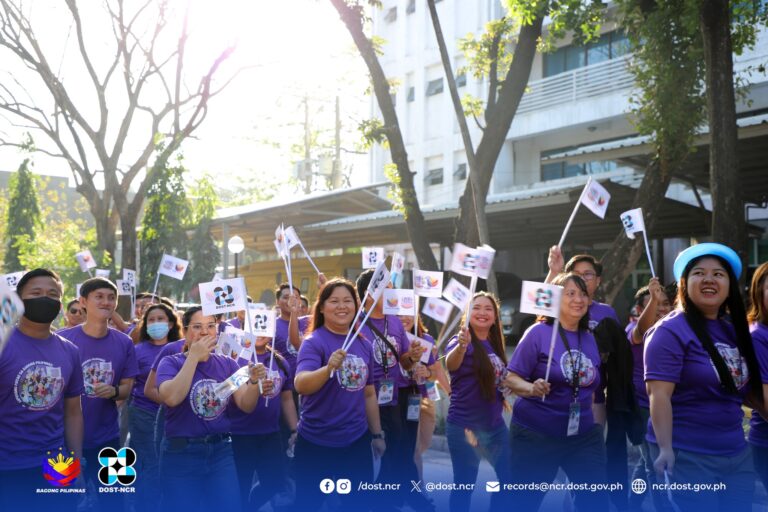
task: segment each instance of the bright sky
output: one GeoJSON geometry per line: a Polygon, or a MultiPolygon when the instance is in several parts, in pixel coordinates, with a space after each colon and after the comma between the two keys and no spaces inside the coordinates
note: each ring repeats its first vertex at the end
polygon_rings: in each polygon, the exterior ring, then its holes
{"type": "MultiPolygon", "coordinates": [[[[359,137],[356,124],[369,114],[369,97],[364,94],[367,84],[364,64],[354,49],[351,38],[329,2],[322,0],[217,0],[170,0],[178,7],[183,1],[192,3],[191,34],[187,51],[189,67],[207,68],[215,55],[235,39],[239,45],[221,77],[238,68],[245,68],[230,86],[211,102],[207,120],[183,146],[186,164],[196,175],[206,171],[215,176],[218,184],[276,181],[285,177],[292,167],[291,145],[304,143],[304,95],[309,96],[310,128],[322,131],[321,138],[329,143],[333,139],[335,95],[341,97],[342,146],[351,149],[359,137]]],[[[59,21],[67,14],[62,5],[38,0],[32,10],[33,25],[51,49],[59,49],[59,59],[65,85],[72,90],[88,91],[88,83],[82,70],[77,70],[77,51],[74,34],[67,36],[68,28],[59,21]]],[[[89,51],[107,61],[111,53],[109,32],[90,33],[89,51]]],[[[367,157],[341,154],[345,166],[354,165],[353,183],[359,183],[367,177],[367,157]]],[[[68,167],[62,161],[36,157],[36,170],[42,173],[69,175],[68,167]]],[[[85,24],[103,16],[103,9],[96,1],[81,2],[85,24]]],[[[20,158],[18,152],[0,149],[0,170],[16,169],[20,158]]],[[[0,64],[0,71],[13,71],[5,54],[0,64]]],[[[13,134],[17,132],[0,119],[0,130],[13,134]]],[[[44,146],[42,135],[37,135],[37,146],[44,146]]],[[[7,79],[8,73],[1,73],[0,82],[7,79]]],[[[171,22],[180,24],[178,17],[171,22]]]]}

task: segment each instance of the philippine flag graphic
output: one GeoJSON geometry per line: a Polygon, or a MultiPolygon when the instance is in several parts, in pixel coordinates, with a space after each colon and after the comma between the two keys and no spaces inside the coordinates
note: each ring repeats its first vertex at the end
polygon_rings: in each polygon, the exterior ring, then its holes
{"type": "MultiPolygon", "coordinates": [[[[46,480],[56,487],[67,487],[74,483],[80,474],[81,470],[79,459],[72,457],[65,457],[60,450],[56,458],[46,458],[43,462],[43,475],[46,480]]],[[[52,455],[49,451],[47,455],[52,455]]]]}

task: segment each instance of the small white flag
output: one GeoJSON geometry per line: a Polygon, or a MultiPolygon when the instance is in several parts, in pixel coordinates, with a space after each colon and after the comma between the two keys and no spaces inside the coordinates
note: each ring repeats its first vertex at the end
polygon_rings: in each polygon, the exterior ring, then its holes
{"type": "Polygon", "coordinates": [[[604,219],[610,199],[610,193],[598,182],[590,179],[587,183],[583,191],[580,199],[581,203],[596,215],[602,219],[604,219]]]}
{"type": "Polygon", "coordinates": [[[426,298],[422,313],[445,325],[449,317],[453,306],[451,303],[442,299],[433,297],[426,298]]]}
{"type": "Polygon", "coordinates": [[[127,281],[130,286],[136,287],[137,283],[136,276],[136,271],[131,269],[123,268],[123,281],[127,281]]]}
{"type": "Polygon", "coordinates": [[[458,281],[452,278],[443,291],[443,295],[446,299],[460,310],[463,311],[466,307],[471,299],[470,294],[470,290],[458,281]]]}
{"type": "Polygon", "coordinates": [[[488,279],[493,263],[496,251],[491,247],[487,245],[483,245],[476,249],[478,258],[477,261],[477,277],[484,279],[488,279]]]}
{"type": "Polygon", "coordinates": [[[288,226],[290,227],[285,228],[283,233],[285,237],[286,243],[289,249],[295,247],[300,244],[300,240],[295,230],[292,226],[288,226]]]}
{"type": "Polygon", "coordinates": [[[477,249],[469,247],[460,243],[456,243],[453,249],[452,260],[450,270],[463,276],[471,277],[476,274],[478,268],[479,256],[477,249]]]}
{"type": "Polygon", "coordinates": [[[19,318],[23,315],[24,309],[23,302],[15,291],[15,289],[11,289],[6,280],[0,280],[0,303],[2,306],[0,317],[0,354],[2,354],[4,348],[19,318]]]}
{"type": "Polygon", "coordinates": [[[253,325],[253,335],[260,337],[265,337],[274,338],[276,326],[276,311],[273,309],[250,309],[250,314],[253,325]]]}
{"type": "Polygon", "coordinates": [[[88,272],[89,269],[96,268],[97,265],[89,249],[87,249],[81,252],[80,252],[75,255],[80,267],[81,271],[88,272]]]}
{"type": "Polygon", "coordinates": [[[381,296],[389,281],[390,274],[386,267],[383,257],[378,264],[371,278],[368,288],[368,293],[373,299],[375,303],[381,296]]]}
{"type": "Polygon", "coordinates": [[[429,359],[431,354],[434,343],[422,338],[415,336],[411,332],[406,332],[406,335],[411,345],[414,341],[418,341],[425,350],[421,355],[420,362],[426,365],[429,363],[429,359]]]}
{"type": "Polygon", "coordinates": [[[158,273],[180,280],[182,280],[188,267],[189,262],[185,260],[166,254],[164,254],[161,261],[158,271],[158,273]]]}
{"type": "Polygon", "coordinates": [[[230,330],[235,328],[227,328],[227,331],[221,333],[215,350],[220,354],[236,360],[240,355],[242,351],[242,346],[236,333],[230,330]]]}
{"type": "Polygon", "coordinates": [[[27,272],[23,271],[17,271],[19,272],[10,273],[3,276],[4,280],[7,285],[12,291],[16,290],[18,282],[23,276],[27,272]]]}
{"type": "Polygon", "coordinates": [[[80,291],[82,284],[83,283],[77,283],[76,286],[76,292],[75,297],[78,298],[80,297],[80,291]]]}
{"type": "Polygon", "coordinates": [[[383,248],[379,247],[363,247],[361,257],[362,255],[362,268],[376,268],[379,264],[385,260],[385,253],[383,248]]]}
{"type": "Polygon", "coordinates": [[[106,269],[96,269],[95,272],[95,277],[100,277],[104,278],[109,279],[110,275],[110,270],[106,269]]]}
{"type": "Polygon", "coordinates": [[[383,293],[383,298],[384,302],[383,313],[386,315],[401,315],[414,316],[414,311],[415,303],[413,290],[393,289],[385,289],[383,293]]]}
{"type": "Polygon", "coordinates": [[[627,235],[630,239],[634,239],[634,233],[641,232],[645,232],[644,218],[641,208],[630,210],[621,214],[621,220],[627,235]]]}
{"type": "Polygon", "coordinates": [[[204,315],[216,315],[222,313],[226,313],[240,311],[245,309],[247,302],[246,294],[243,288],[243,282],[242,278],[231,279],[199,284],[199,289],[202,308],[204,315]]]}
{"type": "Polygon", "coordinates": [[[118,290],[118,295],[128,296],[132,295],[132,289],[131,285],[128,281],[124,280],[117,280],[116,283],[118,290]]]}
{"type": "Polygon", "coordinates": [[[559,317],[560,309],[560,299],[563,287],[546,283],[523,281],[520,306],[520,311],[523,313],[553,317],[559,317]]]}
{"type": "Polygon", "coordinates": [[[395,252],[392,256],[391,261],[390,271],[391,279],[394,286],[399,276],[402,276],[405,264],[405,257],[399,253],[395,252]]]}
{"type": "Polygon", "coordinates": [[[443,272],[435,271],[426,271],[415,269],[413,271],[413,286],[416,295],[424,297],[439,297],[442,295],[443,279],[443,272]]]}

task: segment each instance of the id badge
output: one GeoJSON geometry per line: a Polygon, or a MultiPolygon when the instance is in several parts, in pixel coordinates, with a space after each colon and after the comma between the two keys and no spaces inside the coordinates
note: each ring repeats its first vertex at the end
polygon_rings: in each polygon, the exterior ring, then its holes
{"type": "Polygon", "coordinates": [[[580,412],[580,405],[577,401],[570,404],[569,413],[569,418],[567,430],[567,436],[572,436],[577,435],[579,430],[580,412]]]}
{"type": "Polygon", "coordinates": [[[436,385],[434,381],[425,381],[425,388],[427,392],[428,398],[433,401],[437,401],[441,399],[441,398],[436,385]]]}
{"type": "Polygon", "coordinates": [[[380,388],[379,386],[378,403],[380,405],[384,405],[388,404],[393,401],[394,387],[394,383],[391,379],[386,379],[381,382],[380,388]]]}
{"type": "Polygon", "coordinates": [[[407,421],[419,421],[420,413],[421,396],[417,394],[412,394],[408,396],[407,421]]]}

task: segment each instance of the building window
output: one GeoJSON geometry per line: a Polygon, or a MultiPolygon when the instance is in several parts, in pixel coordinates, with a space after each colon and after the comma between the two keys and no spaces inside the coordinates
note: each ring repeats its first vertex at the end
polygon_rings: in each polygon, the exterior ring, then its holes
{"type": "Polygon", "coordinates": [[[416,8],[416,0],[409,0],[408,4],[406,8],[406,12],[407,14],[411,14],[415,12],[416,8]]]}
{"type": "MultiPolygon", "coordinates": [[[[598,174],[615,170],[619,167],[615,161],[594,161],[583,163],[570,163],[565,161],[554,163],[543,163],[541,166],[541,180],[545,181],[582,175],[593,174],[598,174]]],[[[540,152],[542,157],[563,153],[576,148],[572,147],[566,147],[540,152]]]]}
{"type": "Polygon", "coordinates": [[[466,73],[461,73],[463,74],[459,74],[456,78],[456,85],[457,87],[461,87],[466,86],[466,73]]]}
{"type": "Polygon", "coordinates": [[[431,186],[438,185],[443,183],[443,168],[438,168],[434,169],[428,171],[425,177],[425,181],[426,185],[431,186]]]}
{"type": "Polygon", "coordinates": [[[415,99],[415,87],[411,86],[413,87],[409,87],[407,93],[407,102],[413,102],[415,99]]]}
{"type": "Polygon", "coordinates": [[[455,180],[458,181],[465,180],[467,176],[467,164],[465,163],[460,163],[456,168],[456,169],[453,174],[455,180]]]}
{"type": "Polygon", "coordinates": [[[395,22],[397,19],[397,8],[395,7],[391,7],[387,12],[384,18],[386,22],[391,23],[395,22]]]}
{"type": "Polygon", "coordinates": [[[426,96],[433,96],[439,94],[443,92],[443,78],[439,78],[428,82],[426,92],[426,96]]]}
{"type": "Polygon", "coordinates": [[[589,65],[620,57],[629,53],[629,42],[625,34],[620,31],[614,31],[602,35],[598,40],[582,46],[575,46],[571,45],[559,48],[555,51],[544,55],[544,62],[543,69],[544,77],[548,77],[589,65]]]}

